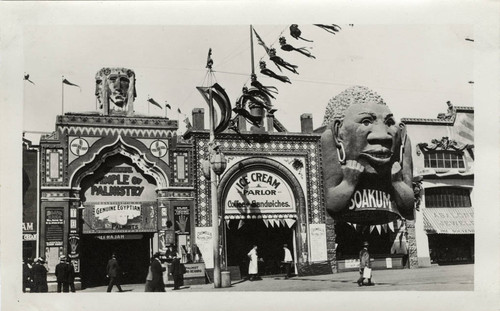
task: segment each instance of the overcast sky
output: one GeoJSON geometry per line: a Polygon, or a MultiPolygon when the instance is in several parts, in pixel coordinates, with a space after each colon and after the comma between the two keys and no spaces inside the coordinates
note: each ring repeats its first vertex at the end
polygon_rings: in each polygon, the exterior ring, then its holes
{"type": "MultiPolygon", "coordinates": [[[[315,128],[321,125],[328,100],[351,85],[364,85],[376,91],[386,100],[396,117],[436,117],[437,113],[446,111],[447,99],[457,106],[473,106],[473,63],[474,42],[464,40],[474,38],[473,27],[469,25],[378,25],[355,24],[351,26],[339,23],[343,30],[334,35],[314,25],[299,25],[303,37],[315,42],[297,40],[290,36],[289,24],[266,26],[255,24],[255,28],[267,45],[276,48],[277,54],[288,62],[298,66],[299,76],[286,70],[281,73],[266,55],[264,50],[254,39],[254,55],[258,80],[265,85],[275,86],[280,90],[273,103],[278,110],[275,115],[289,131],[300,131],[300,114],[312,112],[315,128]],[[259,74],[258,63],[261,59],[267,62],[267,68],[289,77],[293,84],[286,84],[259,74]],[[298,53],[282,51],[278,41],[280,35],[285,37],[288,43],[295,47],[309,47],[316,60],[298,53]]],[[[194,87],[208,84],[205,65],[208,49],[212,48],[216,81],[225,88],[233,104],[240,94],[242,86],[249,85],[251,66],[249,25],[197,26],[67,26],[29,26],[25,28],[23,45],[25,61],[23,71],[29,74],[35,85],[25,82],[23,129],[27,131],[54,131],[55,119],[62,112],[62,76],[81,87],[64,86],[64,112],[95,111],[95,73],[103,67],[128,67],[136,72],[137,97],[134,105],[136,113],[148,115],[148,95],[163,105],[166,100],[173,109],[166,112],[171,119],[184,118],[177,114],[177,108],[190,117],[193,108],[199,107],[206,108],[206,104],[194,87]]],[[[164,116],[165,111],[151,105],[149,115],[164,116]]],[[[38,135],[25,135],[38,143],[38,135]]],[[[181,121],[181,132],[185,129],[181,121]]]]}

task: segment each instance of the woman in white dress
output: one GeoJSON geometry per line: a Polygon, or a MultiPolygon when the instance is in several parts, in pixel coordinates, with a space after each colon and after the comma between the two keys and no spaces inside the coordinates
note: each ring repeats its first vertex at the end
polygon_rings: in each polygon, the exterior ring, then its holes
{"type": "Polygon", "coordinates": [[[248,271],[249,276],[249,280],[252,281],[257,277],[258,273],[258,260],[257,247],[258,246],[254,245],[247,255],[250,259],[248,271]]]}

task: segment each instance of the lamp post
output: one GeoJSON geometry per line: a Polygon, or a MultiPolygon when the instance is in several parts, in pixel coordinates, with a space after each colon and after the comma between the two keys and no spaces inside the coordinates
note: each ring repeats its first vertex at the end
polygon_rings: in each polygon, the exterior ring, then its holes
{"type": "Polygon", "coordinates": [[[214,288],[221,288],[221,270],[220,266],[219,237],[219,210],[218,212],[219,205],[217,193],[218,186],[218,182],[217,178],[223,173],[227,165],[227,162],[223,154],[220,150],[219,146],[215,144],[214,121],[214,115],[212,97],[212,91],[210,87],[209,124],[210,129],[209,156],[209,160],[204,160],[202,163],[203,172],[205,177],[210,180],[211,186],[211,197],[212,219],[212,223],[214,271],[214,288]]]}

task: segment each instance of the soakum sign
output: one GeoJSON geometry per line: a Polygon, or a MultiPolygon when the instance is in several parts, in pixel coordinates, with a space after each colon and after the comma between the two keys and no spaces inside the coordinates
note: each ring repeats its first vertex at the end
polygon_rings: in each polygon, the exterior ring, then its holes
{"type": "Polygon", "coordinates": [[[286,213],[295,212],[296,208],[293,192],[287,182],[280,176],[270,171],[261,169],[257,170],[246,171],[237,175],[230,187],[227,193],[224,204],[226,214],[247,214],[270,213],[286,213]]]}

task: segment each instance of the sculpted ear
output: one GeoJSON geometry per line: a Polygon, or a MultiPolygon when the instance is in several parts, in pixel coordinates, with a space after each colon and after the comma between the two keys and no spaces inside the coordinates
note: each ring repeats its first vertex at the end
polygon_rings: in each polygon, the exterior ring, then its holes
{"type": "Polygon", "coordinates": [[[340,136],[340,130],[342,125],[342,121],[338,119],[335,119],[333,122],[332,126],[332,130],[334,142],[337,148],[340,148],[340,144],[343,142],[343,138],[341,134],[340,136]]]}

